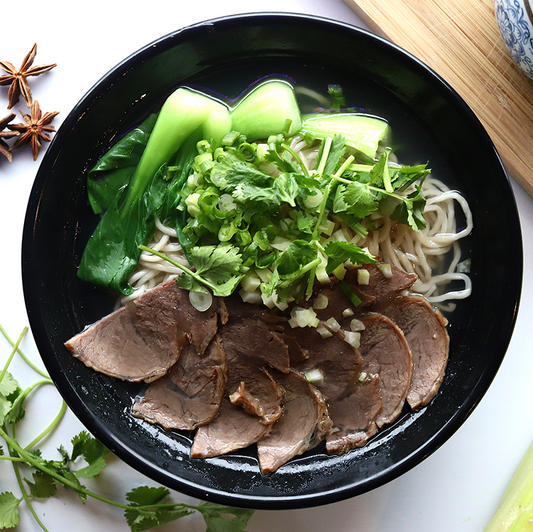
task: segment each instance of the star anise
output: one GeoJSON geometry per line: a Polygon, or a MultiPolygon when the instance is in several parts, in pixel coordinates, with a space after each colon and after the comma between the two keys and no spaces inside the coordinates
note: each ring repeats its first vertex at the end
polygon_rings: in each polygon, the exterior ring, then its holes
{"type": "Polygon", "coordinates": [[[12,113],[0,120],[0,153],[6,157],[9,162],[12,162],[12,155],[8,149],[8,146],[4,139],[8,139],[20,135],[19,131],[4,131],[7,125],[14,119],[16,115],[15,113],[12,113]]]}
{"type": "Polygon", "coordinates": [[[20,136],[9,150],[15,149],[26,143],[31,142],[33,157],[34,162],[37,158],[42,144],[41,139],[50,143],[51,139],[47,133],[56,131],[54,127],[49,125],[60,111],[48,112],[43,115],[37,100],[35,100],[31,107],[31,116],[21,111],[20,112],[26,123],[13,124],[8,126],[11,130],[20,132],[20,136]]]}
{"type": "Polygon", "coordinates": [[[0,60],[0,67],[9,74],[0,76],[0,85],[10,85],[8,96],[9,101],[8,105],[8,109],[12,108],[19,100],[21,93],[27,103],[27,107],[31,107],[32,101],[32,92],[27,82],[26,78],[30,76],[36,76],[54,68],[57,64],[40,65],[30,68],[34,61],[37,49],[37,44],[35,43],[30,51],[23,60],[20,69],[17,70],[11,62],[0,60]]]}

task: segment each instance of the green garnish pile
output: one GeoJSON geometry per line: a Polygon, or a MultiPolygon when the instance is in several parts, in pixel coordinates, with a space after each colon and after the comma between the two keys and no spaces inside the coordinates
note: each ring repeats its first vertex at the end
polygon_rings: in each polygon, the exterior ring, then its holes
{"type": "MultiPolygon", "coordinates": [[[[268,280],[261,283],[260,290],[265,297],[275,297],[277,302],[284,302],[291,298],[298,300],[311,293],[315,279],[327,277],[346,261],[356,264],[374,263],[377,259],[353,243],[328,237],[328,221],[333,217],[364,237],[368,231],[362,221],[380,208],[380,202],[386,198],[397,201],[390,217],[418,229],[424,226],[423,212],[425,201],[418,184],[414,193],[406,197],[398,193],[427,174],[426,166],[408,167],[392,167],[388,165],[389,150],[384,150],[376,164],[355,164],[353,154],[347,157],[344,139],[337,135],[323,143],[317,161],[317,171],[311,175],[281,134],[268,139],[267,146],[247,143],[246,138],[239,137],[230,145],[216,150],[212,159],[204,158],[180,193],[182,200],[178,208],[187,210],[187,223],[181,228],[188,240],[183,248],[197,272],[186,272],[178,278],[178,284],[187,290],[202,291],[208,286],[216,296],[229,296],[245,277],[268,271],[268,280]],[[261,169],[268,162],[276,167],[275,177],[261,169]]],[[[204,144],[205,153],[210,155],[209,146],[204,144]]]]}

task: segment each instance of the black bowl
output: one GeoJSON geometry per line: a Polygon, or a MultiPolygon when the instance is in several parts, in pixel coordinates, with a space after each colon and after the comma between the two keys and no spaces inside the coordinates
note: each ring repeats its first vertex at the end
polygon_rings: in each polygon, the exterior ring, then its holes
{"type": "Polygon", "coordinates": [[[516,318],[522,279],[522,250],[520,226],[512,190],[500,160],[484,128],[460,97],[428,67],[391,43],[359,28],[323,19],[297,15],[257,14],[217,19],[179,30],[141,49],[112,70],[87,93],[62,124],[44,158],[31,193],[23,234],[23,272],[25,297],[32,331],[46,367],[71,409],[96,437],[131,466],[162,484],[198,498],[241,507],[284,509],[326,504],[369,491],[408,471],[443,444],[463,423],[491,384],[508,346],[516,318]],[[463,257],[471,259],[473,296],[459,303],[455,312],[449,316],[451,344],[449,367],[440,391],[429,405],[416,412],[405,411],[394,424],[374,437],[367,446],[339,457],[326,455],[322,446],[295,459],[270,476],[261,476],[253,449],[206,461],[189,459],[191,434],[163,430],[132,417],[128,411],[141,385],[124,383],[91,371],[67,352],[62,343],[113,309],[115,298],[77,280],[76,271],[83,248],[97,221],[87,205],[85,183],[88,170],[113,142],[156,107],[176,86],[186,83],[207,87],[232,98],[257,79],[273,73],[290,76],[296,84],[324,93],[329,82],[343,85],[348,104],[390,119],[400,160],[409,164],[429,161],[434,174],[462,192],[470,202],[474,218],[474,232],[463,244],[463,257]]]}

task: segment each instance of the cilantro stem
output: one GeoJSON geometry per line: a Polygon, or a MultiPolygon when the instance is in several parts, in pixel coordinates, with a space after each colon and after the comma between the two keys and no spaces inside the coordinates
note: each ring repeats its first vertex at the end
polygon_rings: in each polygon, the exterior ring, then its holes
{"type": "MultiPolygon", "coordinates": [[[[305,295],[308,296],[312,294],[314,284],[315,280],[316,270],[316,265],[311,269],[307,284],[305,295]]],[[[320,258],[319,261],[321,262],[320,258]]]]}
{"type": "MultiPolygon", "coordinates": [[[[86,496],[89,496],[95,499],[115,507],[125,510],[129,510],[133,508],[137,510],[144,511],[153,512],[158,509],[171,509],[177,507],[176,503],[155,504],[147,505],[129,505],[114,501],[95,493],[88,489],[73,482],[66,477],[49,468],[27,451],[20,446],[15,438],[10,437],[4,427],[0,429],[0,436],[5,440],[9,447],[15,451],[25,463],[42,472],[50,476],[64,486],[86,496]]],[[[198,510],[197,506],[179,503],[181,507],[198,510]]],[[[17,462],[21,460],[13,460],[13,462],[17,462]]]]}
{"type": "MultiPolygon", "coordinates": [[[[298,278],[302,277],[303,275],[314,268],[319,264],[321,263],[321,258],[318,257],[312,261],[308,263],[300,269],[298,273],[299,273],[298,278]]],[[[294,282],[294,278],[292,278],[287,280],[280,283],[279,282],[278,288],[284,288],[289,286],[294,282]]]]}
{"type": "MultiPolygon", "coordinates": [[[[33,517],[37,523],[43,531],[48,532],[47,528],[45,526],[39,518],[35,511],[35,510],[27,493],[19,471],[18,465],[14,460],[12,464],[15,476],[24,500],[33,517]]],[[[11,445],[8,445],[8,449],[11,457],[12,453],[12,449],[11,445]]],[[[13,437],[15,440],[15,428],[13,425],[13,437]]]]}
{"type": "MultiPolygon", "coordinates": [[[[336,173],[332,176],[330,181],[326,187],[319,209],[319,213],[313,234],[313,240],[318,240],[318,231],[325,213],[326,205],[334,182],[339,181],[347,183],[351,183],[351,181],[342,178],[341,175],[354,160],[354,156],[350,155],[341,166],[336,173]]],[[[331,144],[331,137],[327,137],[323,153],[318,170],[321,175],[323,171],[325,163],[325,158],[327,158],[327,153],[331,144]],[[329,146],[326,143],[330,139],[329,146]],[[324,159],[324,165],[321,164],[324,159]]]]}
{"type": "Polygon", "coordinates": [[[26,463],[25,459],[19,457],[11,456],[0,455],[0,460],[3,460],[13,462],[17,462],[26,463]]]}
{"type": "Polygon", "coordinates": [[[405,203],[406,199],[406,198],[400,195],[393,192],[390,192],[381,188],[373,186],[374,185],[367,185],[369,189],[377,192],[382,193],[399,200],[405,203]]]}
{"type": "MultiPolygon", "coordinates": [[[[35,371],[45,378],[49,378],[49,375],[45,372],[32,363],[24,353],[18,348],[18,353],[29,366],[35,371]]],[[[9,343],[13,346],[15,346],[15,341],[14,343],[0,323],[0,331],[9,343]]]]}
{"type": "Polygon", "coordinates": [[[20,344],[26,333],[29,327],[25,327],[21,333],[16,343],[13,347],[13,349],[6,363],[6,364],[0,373],[0,382],[2,381],[14,357],[14,356],[18,350],[20,344]]]}
{"type": "Polygon", "coordinates": [[[365,164],[356,163],[351,165],[349,169],[352,171],[357,172],[370,172],[373,168],[375,166],[371,165],[365,164]]]}
{"type": "Polygon", "coordinates": [[[50,476],[59,482],[64,486],[72,489],[81,494],[120,508],[125,509],[132,508],[127,505],[108,499],[93,492],[79,485],[44,465],[39,460],[35,458],[27,451],[20,446],[16,440],[11,438],[4,429],[0,428],[0,434],[11,448],[19,455],[23,458],[26,463],[50,476]]]}
{"type": "Polygon", "coordinates": [[[352,155],[350,155],[344,162],[333,176],[336,179],[340,178],[353,161],[356,158],[352,155]]]}
{"type": "Polygon", "coordinates": [[[313,233],[313,240],[318,242],[318,231],[321,225],[324,215],[326,207],[327,202],[331,191],[333,180],[331,180],[326,187],[323,196],[321,203],[320,202],[319,212],[313,233]]]}
{"type": "Polygon", "coordinates": [[[291,155],[296,161],[299,166],[306,177],[309,177],[310,175],[307,168],[303,162],[300,156],[288,145],[282,142],[281,147],[291,154],[291,155]]]}
{"type": "Polygon", "coordinates": [[[215,292],[217,291],[217,286],[205,279],[198,274],[187,267],[179,263],[163,253],[160,252],[144,245],[139,245],[140,249],[151,253],[155,255],[177,267],[183,271],[188,274],[202,284],[206,286],[215,292]]]}
{"type": "Polygon", "coordinates": [[[321,176],[324,172],[325,167],[329,153],[332,143],[332,136],[327,136],[324,142],[320,160],[319,165],[317,168],[317,173],[321,176]]]}
{"type": "Polygon", "coordinates": [[[30,443],[23,449],[29,451],[43,439],[51,432],[56,428],[60,421],[63,417],[66,411],[67,407],[65,401],[62,401],[61,407],[58,413],[54,419],[47,428],[30,443]]]}
{"type": "Polygon", "coordinates": [[[43,531],[48,532],[48,530],[42,522],[37,515],[29,497],[26,491],[20,475],[19,469],[17,464],[13,463],[13,467],[17,482],[23,498],[29,510],[36,522],[43,531]]]}

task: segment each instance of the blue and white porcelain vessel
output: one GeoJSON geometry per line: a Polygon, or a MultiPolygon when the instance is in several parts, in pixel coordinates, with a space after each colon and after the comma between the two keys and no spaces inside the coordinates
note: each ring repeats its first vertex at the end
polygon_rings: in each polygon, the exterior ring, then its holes
{"type": "Polygon", "coordinates": [[[529,77],[533,79],[533,4],[532,0],[495,0],[495,11],[496,19],[501,36],[514,61],[529,77]]]}

